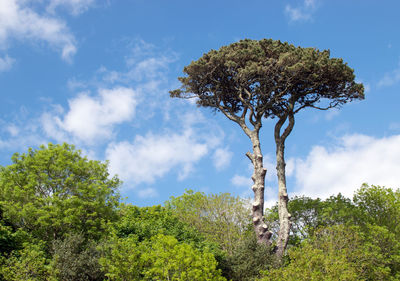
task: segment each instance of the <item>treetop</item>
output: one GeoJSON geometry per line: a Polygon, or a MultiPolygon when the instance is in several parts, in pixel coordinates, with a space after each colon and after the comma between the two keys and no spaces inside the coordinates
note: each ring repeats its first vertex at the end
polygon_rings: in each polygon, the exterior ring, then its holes
{"type": "Polygon", "coordinates": [[[250,121],[259,122],[262,117],[280,118],[296,113],[303,108],[310,107],[321,109],[326,109],[339,106],[352,100],[364,98],[364,86],[360,83],[356,83],[354,72],[341,58],[330,58],[330,50],[319,51],[315,48],[307,48],[297,47],[288,43],[270,39],[256,40],[246,39],[223,47],[218,50],[211,50],[196,61],[192,61],[189,65],[184,68],[185,77],[178,78],[182,84],[181,88],[171,91],[171,97],[188,98],[196,98],[199,106],[210,107],[222,112],[235,121],[242,119],[249,113],[250,121]]]}

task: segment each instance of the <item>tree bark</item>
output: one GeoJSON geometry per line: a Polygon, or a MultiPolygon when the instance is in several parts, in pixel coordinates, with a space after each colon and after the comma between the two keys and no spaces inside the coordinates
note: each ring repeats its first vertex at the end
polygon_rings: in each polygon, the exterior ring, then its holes
{"type": "Polygon", "coordinates": [[[253,153],[248,152],[247,154],[248,158],[252,161],[254,167],[254,171],[252,177],[254,183],[252,187],[254,194],[254,201],[252,205],[252,217],[253,225],[257,239],[258,243],[266,244],[267,245],[271,245],[271,240],[270,240],[272,233],[268,230],[268,226],[264,220],[264,198],[265,180],[266,170],[263,166],[263,157],[260,144],[259,137],[259,131],[254,129],[248,136],[250,137],[253,147],[253,153]]]}
{"type": "Polygon", "coordinates": [[[294,117],[292,113],[281,118],[277,123],[275,127],[275,131],[276,155],[278,186],[278,203],[279,225],[280,226],[277,239],[277,246],[276,255],[279,260],[281,260],[283,256],[288,243],[291,223],[290,219],[291,215],[288,211],[288,196],[286,182],[285,167],[286,165],[284,157],[285,141],[287,137],[291,132],[294,126],[294,117]],[[289,122],[283,133],[281,135],[281,128],[288,118],[289,122]]]}
{"type": "Polygon", "coordinates": [[[291,216],[288,211],[288,195],[287,191],[286,182],[285,168],[286,164],[284,158],[284,142],[280,142],[276,144],[276,154],[278,185],[278,204],[279,224],[280,226],[278,234],[277,243],[277,248],[276,255],[280,260],[283,256],[288,243],[290,228],[291,224],[290,219],[291,216]]]}

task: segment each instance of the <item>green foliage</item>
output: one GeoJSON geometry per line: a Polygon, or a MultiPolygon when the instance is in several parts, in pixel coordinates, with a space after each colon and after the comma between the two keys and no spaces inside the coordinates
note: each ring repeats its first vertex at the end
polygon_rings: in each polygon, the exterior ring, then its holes
{"type": "Polygon", "coordinates": [[[368,224],[374,224],[380,226],[385,226],[390,231],[394,233],[400,241],[400,227],[399,223],[400,215],[400,190],[391,190],[393,189],[373,185],[371,186],[364,184],[355,194],[353,200],[356,205],[357,205],[359,213],[357,223],[361,225],[368,224]]]}
{"type": "Polygon", "coordinates": [[[223,250],[229,253],[233,253],[239,242],[244,236],[246,231],[249,229],[251,223],[250,210],[248,207],[249,203],[241,198],[232,196],[228,193],[214,194],[207,195],[200,192],[195,192],[188,190],[182,196],[176,197],[172,197],[166,203],[166,207],[172,210],[172,212],[178,216],[181,221],[193,226],[208,239],[215,242],[222,247],[223,250]]]}
{"type": "MultiPolygon", "coordinates": [[[[301,247],[296,247],[289,250],[288,255],[290,261],[287,266],[266,271],[264,280],[346,280],[398,280],[390,269],[390,262],[380,252],[380,248],[375,246],[369,239],[365,237],[358,227],[347,227],[343,225],[336,225],[336,226],[320,229],[308,240],[302,243],[301,247]]],[[[379,234],[385,236],[384,231],[379,234]]]]}
{"type": "Polygon", "coordinates": [[[80,234],[71,234],[63,240],[57,240],[53,241],[52,249],[53,259],[51,263],[57,280],[80,281],[93,281],[97,280],[101,281],[104,280],[104,274],[101,270],[99,259],[101,254],[97,247],[96,243],[93,241],[88,241],[80,234]]]}
{"type": "Polygon", "coordinates": [[[122,280],[126,281],[131,280],[200,280],[209,280],[222,281],[226,279],[220,276],[220,271],[216,269],[217,263],[213,255],[206,249],[200,251],[185,243],[181,243],[173,237],[168,235],[158,234],[150,239],[139,242],[136,236],[132,235],[124,238],[115,238],[106,251],[106,255],[99,260],[109,280],[122,280]]]}
{"type": "Polygon", "coordinates": [[[103,245],[103,250],[104,256],[98,260],[101,265],[106,277],[110,280],[121,281],[126,281],[141,280],[142,276],[142,271],[144,266],[141,257],[141,250],[138,246],[138,240],[136,235],[130,235],[127,237],[121,238],[115,237],[105,245],[103,245]]]}
{"type": "MultiPolygon", "coordinates": [[[[298,245],[305,239],[311,236],[314,231],[320,227],[341,224],[355,224],[358,213],[357,208],[350,199],[346,198],[340,194],[336,196],[332,196],[324,200],[318,199],[313,199],[309,197],[301,196],[297,196],[289,200],[288,209],[291,214],[291,235],[289,241],[289,245],[298,245]]],[[[275,236],[278,230],[278,208],[275,204],[271,209],[267,209],[266,213],[266,217],[275,236]]]]}
{"type": "Polygon", "coordinates": [[[238,241],[235,251],[231,255],[227,255],[225,263],[226,263],[224,275],[228,280],[243,281],[258,280],[261,271],[270,268],[271,265],[275,263],[275,256],[273,253],[271,248],[263,244],[257,243],[256,238],[253,231],[248,231],[245,237],[238,241]]]}
{"type": "Polygon", "coordinates": [[[13,251],[11,255],[6,258],[1,268],[0,267],[0,272],[5,280],[24,281],[57,281],[52,276],[52,271],[50,266],[48,265],[49,261],[44,250],[44,246],[43,243],[25,243],[24,248],[18,251],[13,251]]]}
{"type": "Polygon", "coordinates": [[[180,243],[173,237],[160,234],[151,239],[147,244],[149,251],[142,255],[145,263],[151,265],[144,272],[144,280],[185,280],[189,281],[194,280],[203,281],[221,281],[226,279],[220,276],[220,271],[216,270],[217,263],[212,254],[206,250],[200,252],[189,245],[185,243],[180,243]]]}
{"type": "Polygon", "coordinates": [[[0,169],[0,206],[3,211],[3,215],[15,228],[19,228],[30,233],[35,237],[45,241],[51,241],[64,237],[67,232],[79,232],[88,237],[97,238],[103,235],[106,223],[116,219],[115,209],[118,205],[119,196],[116,190],[120,183],[116,177],[110,179],[107,170],[108,165],[82,157],[80,151],[76,151],[74,147],[66,144],[60,145],[49,144],[48,147],[42,146],[36,150],[30,148],[27,153],[20,154],[16,153],[12,158],[13,164],[0,169]]]}
{"type": "Polygon", "coordinates": [[[233,115],[241,112],[245,114],[249,113],[251,122],[259,122],[262,117],[280,117],[285,114],[294,114],[304,107],[328,108],[338,106],[354,99],[364,99],[364,89],[362,84],[357,84],[352,69],[345,64],[342,59],[330,58],[329,50],[321,51],[314,48],[303,48],[271,39],[255,40],[247,39],[222,47],[218,50],[211,50],[200,58],[184,68],[185,77],[178,77],[183,87],[170,92],[172,97],[178,97],[182,98],[194,96],[198,98],[197,103],[201,106],[210,107],[228,114],[231,120],[237,120],[233,115]],[[323,99],[328,99],[327,104],[322,103],[323,99]]]}

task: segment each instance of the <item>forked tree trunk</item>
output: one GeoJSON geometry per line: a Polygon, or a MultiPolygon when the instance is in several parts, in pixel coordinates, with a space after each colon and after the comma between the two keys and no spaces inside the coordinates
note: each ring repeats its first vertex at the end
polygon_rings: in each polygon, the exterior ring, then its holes
{"type": "Polygon", "coordinates": [[[254,201],[252,205],[252,216],[253,224],[257,239],[258,243],[266,244],[267,245],[271,245],[271,240],[270,240],[272,233],[268,230],[268,226],[264,220],[264,198],[265,180],[266,170],[263,165],[263,156],[261,150],[258,130],[254,130],[249,134],[253,147],[253,153],[248,153],[246,154],[252,162],[254,167],[254,172],[252,176],[253,183],[252,189],[254,193],[254,201]]]}

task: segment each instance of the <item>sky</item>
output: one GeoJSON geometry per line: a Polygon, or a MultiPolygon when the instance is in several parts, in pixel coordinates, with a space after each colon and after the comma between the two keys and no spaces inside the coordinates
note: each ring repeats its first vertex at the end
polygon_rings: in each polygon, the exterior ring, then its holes
{"type": "MultiPolygon", "coordinates": [[[[357,81],[365,85],[365,100],[345,104],[340,110],[321,111],[308,109],[296,114],[296,126],[286,142],[287,177],[289,194],[325,198],[340,192],[349,198],[364,183],[398,188],[400,181],[400,16],[400,2],[393,0],[384,1],[360,0],[349,1],[307,0],[290,1],[256,0],[249,1],[237,0],[202,1],[162,0],[0,0],[0,165],[9,165],[14,152],[23,153],[42,144],[67,142],[76,146],[89,159],[109,161],[110,174],[122,178],[121,194],[126,202],[142,206],[161,204],[171,196],[179,196],[187,189],[209,193],[228,192],[237,196],[251,197],[251,164],[245,155],[252,145],[237,124],[206,108],[199,108],[189,101],[169,98],[169,91],[179,87],[177,77],[182,76],[183,67],[209,51],[245,38],[254,39],[272,38],[303,47],[313,47],[321,50],[330,49],[332,57],[341,57],[354,70],[357,81]]],[[[261,139],[267,173],[266,180],[266,202],[269,206],[276,202],[277,192],[273,130],[275,120],[264,120],[261,139]]]]}

